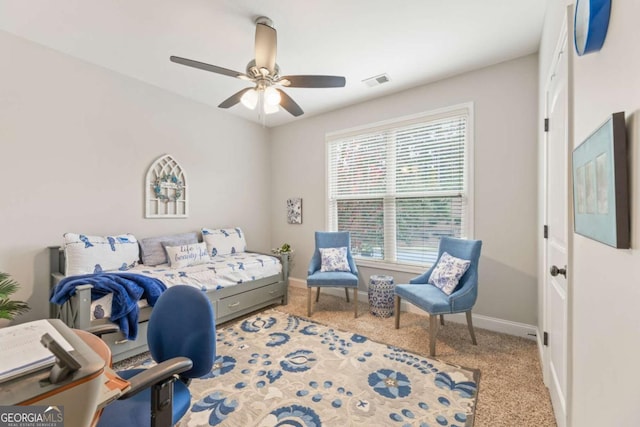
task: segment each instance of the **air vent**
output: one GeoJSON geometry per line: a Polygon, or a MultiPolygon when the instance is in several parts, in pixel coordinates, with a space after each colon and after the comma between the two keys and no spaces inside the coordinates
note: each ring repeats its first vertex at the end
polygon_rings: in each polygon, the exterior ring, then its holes
{"type": "Polygon", "coordinates": [[[383,74],[376,76],[363,80],[363,84],[364,82],[368,87],[372,87],[380,85],[386,83],[390,81],[390,77],[386,74],[383,74]]]}

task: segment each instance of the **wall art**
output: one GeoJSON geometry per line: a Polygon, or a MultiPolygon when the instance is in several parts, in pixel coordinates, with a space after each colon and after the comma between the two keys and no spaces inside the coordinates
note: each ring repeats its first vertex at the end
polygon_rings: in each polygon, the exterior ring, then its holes
{"type": "Polygon", "coordinates": [[[287,200],[287,222],[290,224],[302,224],[302,198],[291,198],[287,200]]]}
{"type": "Polygon", "coordinates": [[[624,112],[612,114],[610,118],[580,144],[573,152],[572,160],[573,168],[574,229],[576,233],[617,248],[630,248],[630,224],[627,144],[624,112]]]}
{"type": "Polygon", "coordinates": [[[146,175],[145,186],[145,199],[146,203],[145,212],[145,218],[186,218],[188,214],[187,181],[185,172],[176,160],[170,155],[166,154],[155,160],[148,170],[146,175]]]}

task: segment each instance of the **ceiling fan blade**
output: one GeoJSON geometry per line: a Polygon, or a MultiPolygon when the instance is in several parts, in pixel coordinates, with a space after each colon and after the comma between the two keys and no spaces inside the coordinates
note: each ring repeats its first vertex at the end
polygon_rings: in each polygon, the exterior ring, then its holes
{"type": "Polygon", "coordinates": [[[263,23],[256,23],[255,44],[255,61],[257,69],[266,68],[272,76],[275,72],[276,57],[277,45],[277,37],[276,30],[272,27],[263,23]]]}
{"type": "Polygon", "coordinates": [[[225,100],[220,104],[217,106],[220,108],[229,108],[235,105],[241,101],[241,99],[245,92],[250,91],[248,90],[254,89],[250,87],[241,90],[225,100]]]}
{"type": "Polygon", "coordinates": [[[304,112],[298,104],[282,90],[275,88],[280,93],[281,97],[280,106],[294,116],[297,117],[303,114],[304,112]]]}
{"type": "Polygon", "coordinates": [[[243,79],[248,80],[252,80],[248,76],[242,73],[232,70],[221,67],[200,62],[176,56],[171,56],[170,59],[173,62],[191,67],[224,75],[243,79]]]}
{"type": "Polygon", "coordinates": [[[283,76],[279,81],[280,84],[287,87],[312,88],[321,88],[344,87],[346,83],[345,77],[339,76],[311,75],[294,75],[290,76],[283,76]]]}

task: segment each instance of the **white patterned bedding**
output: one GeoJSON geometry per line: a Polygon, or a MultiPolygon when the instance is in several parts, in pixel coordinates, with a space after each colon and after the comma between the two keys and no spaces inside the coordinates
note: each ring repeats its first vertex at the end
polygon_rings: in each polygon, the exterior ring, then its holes
{"type": "MultiPolygon", "coordinates": [[[[128,273],[135,273],[159,279],[168,287],[179,285],[187,285],[194,286],[206,291],[219,289],[278,274],[282,271],[282,266],[278,258],[262,254],[247,252],[243,252],[227,255],[220,255],[213,257],[211,262],[174,269],[165,264],[152,267],[140,265],[126,271],[128,273]]],[[[91,320],[110,317],[112,296],[111,294],[91,302],[91,320]]],[[[137,303],[140,308],[147,305],[146,300],[142,300],[137,303]]]]}

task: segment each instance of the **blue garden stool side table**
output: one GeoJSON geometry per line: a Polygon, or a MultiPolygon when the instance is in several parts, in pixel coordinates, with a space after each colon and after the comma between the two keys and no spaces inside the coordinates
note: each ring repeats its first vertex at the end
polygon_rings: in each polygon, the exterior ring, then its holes
{"type": "Polygon", "coordinates": [[[384,275],[371,275],[368,290],[368,296],[370,311],[371,314],[377,317],[383,317],[385,318],[393,316],[394,312],[394,292],[395,288],[394,279],[392,276],[384,275]]]}

